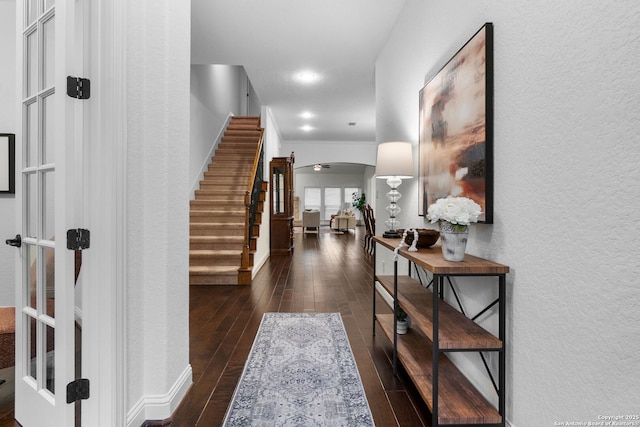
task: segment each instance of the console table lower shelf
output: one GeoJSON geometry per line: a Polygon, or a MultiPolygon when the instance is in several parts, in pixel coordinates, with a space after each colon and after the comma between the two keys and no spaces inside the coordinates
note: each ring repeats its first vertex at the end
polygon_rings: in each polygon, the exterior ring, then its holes
{"type": "MultiPolygon", "coordinates": [[[[439,358],[438,419],[438,424],[500,424],[503,420],[499,413],[480,393],[445,355],[441,354],[439,358]]],[[[429,409],[433,410],[432,389],[432,345],[428,338],[416,329],[410,329],[409,333],[398,336],[398,357],[429,409]]],[[[376,314],[376,318],[387,337],[393,342],[393,326],[394,318],[393,314],[376,314]]]]}

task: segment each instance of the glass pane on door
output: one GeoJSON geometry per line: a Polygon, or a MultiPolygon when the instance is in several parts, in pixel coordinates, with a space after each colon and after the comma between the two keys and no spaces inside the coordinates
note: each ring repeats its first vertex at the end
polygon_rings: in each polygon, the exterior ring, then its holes
{"type": "Polygon", "coordinates": [[[42,238],[46,240],[54,240],[55,210],[55,174],[53,171],[49,171],[42,174],[42,191],[43,231],[42,238]]]}
{"type": "Polygon", "coordinates": [[[45,344],[46,348],[45,365],[45,370],[46,380],[45,378],[46,389],[54,395],[55,389],[55,343],[54,336],[55,330],[50,326],[46,324],[45,344]]]}
{"type": "Polygon", "coordinates": [[[32,245],[25,245],[26,261],[27,261],[26,268],[26,282],[28,285],[25,290],[27,306],[28,306],[35,310],[36,308],[36,291],[37,269],[37,253],[36,246],[32,245]]]}
{"type": "Polygon", "coordinates": [[[24,160],[24,167],[32,167],[37,165],[38,157],[38,113],[37,109],[38,105],[36,102],[32,102],[25,106],[25,118],[26,130],[25,139],[26,143],[25,147],[24,160]]]}
{"type": "Polygon", "coordinates": [[[28,362],[25,367],[26,369],[26,375],[38,380],[37,363],[37,350],[36,331],[37,323],[36,319],[28,315],[24,315],[26,320],[24,324],[29,326],[26,331],[25,349],[25,353],[28,357],[28,362]]]}
{"type": "Polygon", "coordinates": [[[24,235],[25,237],[34,238],[34,239],[38,237],[37,217],[38,199],[38,194],[37,175],[34,173],[28,173],[24,175],[25,192],[24,196],[25,200],[24,206],[26,210],[25,214],[26,220],[24,235]]]}
{"type": "Polygon", "coordinates": [[[55,105],[54,100],[55,98],[52,93],[51,95],[42,98],[43,127],[42,132],[43,143],[42,164],[50,164],[55,162],[55,155],[54,144],[55,140],[54,136],[55,128],[55,105]]]}
{"type": "Polygon", "coordinates": [[[43,278],[45,282],[44,291],[44,308],[43,312],[49,316],[54,318],[55,300],[55,288],[54,265],[54,248],[45,248],[44,251],[44,267],[43,278]]]}
{"type": "Polygon", "coordinates": [[[43,24],[43,42],[44,42],[42,55],[43,57],[43,88],[48,88],[54,85],[55,45],[55,18],[53,17],[44,23],[43,24]]]}
{"type": "Polygon", "coordinates": [[[33,23],[37,17],[39,13],[38,8],[38,0],[27,0],[27,24],[29,25],[33,23]]]}
{"type": "Polygon", "coordinates": [[[32,96],[37,92],[38,88],[38,32],[35,30],[26,36],[26,46],[28,59],[25,70],[27,74],[25,79],[26,87],[26,97],[32,96]]]}

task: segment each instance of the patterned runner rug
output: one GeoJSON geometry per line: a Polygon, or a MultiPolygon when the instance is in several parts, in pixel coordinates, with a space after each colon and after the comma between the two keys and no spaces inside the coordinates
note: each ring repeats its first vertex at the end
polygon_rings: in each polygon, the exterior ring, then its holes
{"type": "Polygon", "coordinates": [[[342,426],[355,427],[374,426],[373,420],[342,320],[339,313],[265,313],[225,418],[223,426],[256,426],[301,427],[342,426]]]}

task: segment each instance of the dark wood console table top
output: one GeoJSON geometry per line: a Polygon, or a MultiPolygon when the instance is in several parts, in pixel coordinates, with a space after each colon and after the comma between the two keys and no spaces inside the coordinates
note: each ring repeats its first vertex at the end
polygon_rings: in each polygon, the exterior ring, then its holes
{"type": "MultiPolygon", "coordinates": [[[[409,260],[426,269],[434,274],[443,275],[479,275],[486,274],[490,275],[501,274],[505,274],[509,272],[509,267],[504,265],[468,254],[465,254],[464,260],[460,262],[445,261],[442,255],[442,250],[440,246],[435,246],[428,248],[421,248],[416,252],[408,251],[408,247],[404,246],[399,252],[403,258],[409,260]]],[[[374,241],[379,243],[392,251],[395,250],[400,243],[401,239],[386,238],[379,236],[375,236],[374,241]]]]}

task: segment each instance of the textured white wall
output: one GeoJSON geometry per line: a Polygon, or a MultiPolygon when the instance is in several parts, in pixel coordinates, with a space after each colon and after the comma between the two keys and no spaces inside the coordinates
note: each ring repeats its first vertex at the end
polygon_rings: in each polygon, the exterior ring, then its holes
{"type": "MultiPolygon", "coordinates": [[[[486,1],[408,0],[376,67],[378,142],[400,138],[418,144],[418,93],[422,85],[487,20],[495,24],[495,225],[474,225],[468,251],[511,266],[508,282],[508,321],[507,418],[514,427],[548,426],[567,421],[590,422],[607,415],[638,414],[640,390],[639,288],[634,278],[640,271],[639,228],[635,225],[640,204],[640,144],[640,104],[636,96],[640,91],[640,3],[630,0],[614,2],[486,1]]],[[[417,180],[411,180],[402,193],[416,195],[411,205],[407,196],[401,199],[404,208],[413,209],[412,226],[423,226],[423,219],[417,216],[417,180]]],[[[470,293],[476,299],[491,299],[490,291],[470,293]]],[[[472,367],[463,367],[480,381],[472,367]]]]}
{"type": "MultiPolygon", "coordinates": [[[[16,113],[17,109],[16,76],[16,24],[16,0],[0,0],[0,58],[3,58],[0,62],[0,133],[16,133],[16,113]]],[[[15,258],[18,252],[15,248],[2,244],[0,248],[0,306],[15,306],[15,258]]],[[[16,207],[14,194],[0,194],[0,239],[12,238],[19,230],[16,223],[15,213],[16,207]]]]}
{"type": "MultiPolygon", "coordinates": [[[[136,18],[129,21],[127,38],[128,132],[127,168],[128,172],[127,219],[128,236],[127,295],[127,410],[149,397],[163,401],[189,365],[188,314],[188,283],[189,183],[190,35],[190,3],[144,0],[127,3],[127,15],[136,18]]],[[[159,412],[145,414],[147,419],[163,419],[170,416],[172,407],[162,406],[159,412]]]]}
{"type": "Polygon", "coordinates": [[[246,78],[246,74],[241,66],[191,64],[190,101],[190,183],[199,182],[202,178],[202,167],[204,162],[208,162],[211,149],[229,114],[238,115],[243,115],[241,104],[241,88],[246,78]]]}

